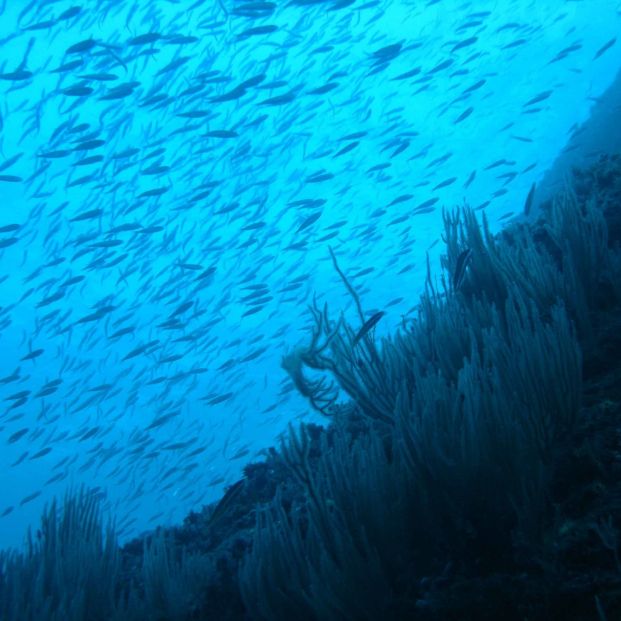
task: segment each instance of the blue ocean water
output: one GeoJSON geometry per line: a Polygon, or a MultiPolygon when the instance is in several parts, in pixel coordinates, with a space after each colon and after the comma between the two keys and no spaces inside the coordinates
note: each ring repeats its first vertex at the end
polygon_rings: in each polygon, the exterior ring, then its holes
{"type": "Polygon", "coordinates": [[[318,420],[280,366],[281,356],[310,335],[312,298],[355,321],[355,308],[329,258],[331,246],[369,313],[385,310],[377,334],[394,329],[415,306],[425,281],[428,254],[434,269],[441,251],[442,210],[466,202],[486,214],[494,231],[522,210],[530,188],[541,179],[621,66],[621,7],[614,1],[365,2],[352,0],[324,2],[182,1],[4,2],[0,11],[0,547],[20,546],[28,526],[36,526],[44,503],[81,483],[98,490],[123,540],[156,525],[179,522],[187,512],[213,500],[295,420],[318,420]]]}

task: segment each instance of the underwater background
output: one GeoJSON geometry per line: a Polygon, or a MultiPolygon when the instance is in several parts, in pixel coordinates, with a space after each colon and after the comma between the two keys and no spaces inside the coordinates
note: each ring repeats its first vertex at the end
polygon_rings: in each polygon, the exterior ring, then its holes
{"type": "Polygon", "coordinates": [[[83,485],[95,490],[106,512],[114,516],[121,543],[155,526],[171,525],[216,499],[294,422],[324,422],[295,389],[280,360],[310,333],[312,297],[357,323],[356,306],[333,267],[331,248],[372,318],[379,337],[414,315],[427,275],[427,256],[433,273],[444,250],[442,209],[466,203],[486,215],[493,233],[531,207],[528,197],[614,79],[621,64],[621,5],[614,1],[486,2],[293,1],[289,2],[102,1],[85,3],[3,0],[0,9],[0,548],[21,547],[28,527],[37,525],[45,503],[83,485]]]}

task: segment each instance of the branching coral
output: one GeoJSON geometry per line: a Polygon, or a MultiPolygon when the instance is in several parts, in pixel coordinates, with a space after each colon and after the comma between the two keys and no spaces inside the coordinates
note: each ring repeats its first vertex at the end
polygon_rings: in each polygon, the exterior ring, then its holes
{"type": "MultiPolygon", "coordinates": [[[[393,337],[376,341],[371,330],[354,330],[342,319],[330,321],[327,307],[311,309],[315,324],[310,345],[296,349],[283,363],[298,387],[316,409],[335,418],[351,415],[333,408],[339,386],[368,420],[373,433],[352,438],[337,424],[332,445],[324,445],[320,462],[311,468],[305,431],[291,433],[280,454],[306,493],[306,503],[286,508],[277,501],[259,517],[254,549],[241,572],[246,605],[262,619],[284,619],[297,608],[304,619],[369,619],[415,613],[428,598],[433,576],[445,576],[453,563],[479,571],[512,568],[519,547],[523,556],[540,544],[552,514],[549,492],[556,462],[574,432],[580,406],[582,354],[577,337],[588,343],[594,331],[597,299],[592,293],[604,281],[613,279],[618,262],[608,248],[605,225],[595,205],[578,202],[569,192],[557,201],[546,222],[532,228],[517,224],[494,238],[484,217],[480,227],[470,208],[445,213],[446,271],[438,287],[429,273],[416,318],[404,324],[393,337]],[[312,382],[304,376],[304,367],[332,376],[312,382]]],[[[366,319],[359,299],[331,251],[334,266],[355,302],[363,327],[366,319]]]]}

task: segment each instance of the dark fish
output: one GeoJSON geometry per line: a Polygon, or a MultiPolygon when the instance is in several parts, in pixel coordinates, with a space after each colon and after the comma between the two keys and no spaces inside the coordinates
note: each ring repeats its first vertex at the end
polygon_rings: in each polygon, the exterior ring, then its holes
{"type": "Polygon", "coordinates": [[[457,178],[456,177],[452,177],[443,181],[436,185],[433,189],[434,190],[440,189],[451,185],[455,182],[457,178]]]}
{"type": "Polygon", "coordinates": [[[81,97],[90,95],[95,91],[92,87],[81,85],[75,85],[62,90],[61,93],[67,96],[81,97]]]}
{"type": "Polygon", "coordinates": [[[29,431],[29,428],[23,428],[18,431],[14,433],[9,437],[8,442],[10,444],[15,443],[29,431]]]}
{"type": "Polygon", "coordinates": [[[317,183],[329,180],[334,178],[334,174],[327,172],[322,171],[308,177],[304,180],[308,183],[317,183]]]}
{"type": "Polygon", "coordinates": [[[241,41],[253,36],[267,34],[277,31],[278,27],[274,25],[264,25],[260,26],[252,27],[245,30],[236,36],[236,41],[241,41]]]}
{"type": "Polygon", "coordinates": [[[143,45],[153,43],[161,39],[163,37],[159,33],[151,32],[131,38],[127,41],[127,45],[133,46],[136,45],[143,45]]]}
{"type": "Polygon", "coordinates": [[[212,97],[210,99],[211,102],[222,102],[235,100],[241,98],[247,91],[246,87],[240,85],[230,91],[218,96],[212,97]]]}
{"type": "Polygon", "coordinates": [[[192,439],[187,441],[181,442],[177,442],[162,446],[161,449],[164,450],[177,450],[189,447],[195,440],[196,439],[192,439]]]}
{"type": "Polygon", "coordinates": [[[461,122],[467,118],[471,115],[474,109],[473,107],[469,107],[453,121],[453,124],[457,124],[461,122]]]}
{"type": "Polygon", "coordinates": [[[136,154],[140,151],[138,148],[128,148],[128,149],[112,155],[112,159],[122,159],[130,157],[136,154]]]}
{"type": "Polygon", "coordinates": [[[476,175],[476,171],[472,171],[464,185],[464,188],[468,188],[470,185],[474,180],[476,175]]]}
{"type": "Polygon", "coordinates": [[[89,245],[88,248],[96,249],[99,248],[109,248],[118,246],[123,244],[122,240],[111,239],[105,240],[89,245]]]}
{"type": "Polygon", "coordinates": [[[205,270],[198,276],[194,279],[197,280],[201,280],[207,278],[215,273],[215,267],[210,267],[205,270]]]}
{"type": "Polygon", "coordinates": [[[238,86],[245,89],[257,86],[261,83],[266,79],[266,74],[258,74],[248,79],[247,79],[238,86]]]}
{"type": "Polygon", "coordinates": [[[205,133],[204,136],[207,137],[212,137],[225,139],[238,137],[238,133],[234,131],[230,130],[213,130],[205,133]]]}
{"type": "Polygon", "coordinates": [[[263,309],[263,306],[255,306],[244,312],[241,316],[242,317],[250,316],[259,312],[263,309]]]}
{"type": "Polygon", "coordinates": [[[421,72],[421,68],[420,67],[416,67],[416,68],[401,74],[391,79],[394,81],[407,79],[413,77],[417,75],[421,72]]]}
{"type": "Polygon", "coordinates": [[[309,227],[320,218],[322,212],[317,212],[319,213],[312,214],[305,219],[300,225],[296,231],[298,233],[305,229],[309,227]]]}
{"type": "Polygon", "coordinates": [[[181,412],[178,411],[173,411],[159,416],[154,419],[149,426],[146,427],[146,430],[154,429],[164,424],[176,416],[181,412]]]}
{"type": "Polygon", "coordinates": [[[188,310],[193,306],[194,302],[190,301],[189,301],[182,304],[176,308],[174,312],[170,315],[171,318],[183,313],[188,310]]]}
{"type": "Polygon", "coordinates": [[[296,94],[299,89],[293,89],[287,93],[269,98],[258,102],[258,105],[274,106],[283,105],[291,102],[295,100],[296,94]]]}
{"type": "Polygon", "coordinates": [[[67,287],[78,283],[85,279],[85,276],[81,275],[77,275],[79,276],[72,277],[70,278],[61,285],[63,287],[67,287]]]}
{"type": "MultiPolygon", "coordinates": [[[[89,74],[78,76],[82,79],[88,80],[103,81],[113,81],[119,78],[115,74],[101,73],[96,73],[94,74],[89,74]]],[[[110,99],[112,97],[107,97],[110,99]]]]}
{"type": "Polygon", "coordinates": [[[258,221],[260,222],[256,222],[243,226],[241,229],[242,231],[257,230],[262,228],[266,226],[266,222],[262,221],[258,221]]]}
{"type": "Polygon", "coordinates": [[[360,131],[358,132],[352,133],[342,137],[337,140],[342,141],[344,141],[357,140],[366,136],[368,132],[364,131],[360,131]]]}
{"type": "Polygon", "coordinates": [[[424,209],[431,207],[433,205],[438,202],[439,198],[438,197],[434,197],[423,202],[416,207],[415,210],[417,212],[424,209]]]}
{"type": "Polygon", "coordinates": [[[21,456],[10,466],[14,467],[18,465],[24,461],[29,454],[29,451],[25,451],[25,452],[21,454],[21,456]]]}
{"type": "Polygon", "coordinates": [[[330,82],[322,86],[308,91],[307,90],[307,94],[312,95],[317,95],[324,94],[330,91],[339,86],[339,82],[330,82]]]}
{"type": "Polygon", "coordinates": [[[235,7],[232,12],[233,14],[248,17],[259,17],[261,13],[270,13],[274,11],[277,5],[272,2],[255,1],[257,2],[248,2],[235,7]]]}
{"type": "Polygon", "coordinates": [[[536,183],[533,182],[530,189],[525,202],[524,209],[524,216],[528,216],[532,207],[533,202],[536,188],[536,183]]]}
{"type": "Polygon", "coordinates": [[[104,157],[101,155],[97,155],[93,156],[90,156],[79,160],[72,165],[74,166],[84,166],[89,165],[103,161],[104,157]]]}
{"type": "Polygon", "coordinates": [[[22,157],[23,153],[18,153],[18,154],[10,158],[0,165],[0,172],[1,172],[9,168],[14,164],[22,157]]]}
{"type": "Polygon", "coordinates": [[[547,90],[540,93],[525,103],[522,107],[527,107],[543,101],[547,99],[552,95],[553,91],[551,90],[547,90]]]}
{"type": "Polygon", "coordinates": [[[109,305],[97,309],[94,313],[84,316],[75,322],[77,324],[87,323],[99,320],[100,319],[114,310],[116,307],[109,305]]]}
{"type": "Polygon", "coordinates": [[[10,375],[3,378],[0,378],[0,384],[7,384],[16,381],[20,378],[20,367],[17,367],[14,372],[10,375]]]}
{"type": "Polygon", "coordinates": [[[44,456],[48,454],[52,451],[52,447],[45,447],[30,457],[30,461],[31,460],[37,459],[44,456]]]}
{"type": "Polygon", "coordinates": [[[372,167],[367,170],[367,173],[381,171],[390,168],[391,164],[389,163],[382,163],[384,164],[379,164],[372,167]]]}
{"type": "Polygon", "coordinates": [[[54,20],[48,20],[44,21],[29,25],[23,28],[24,31],[31,31],[47,29],[53,26],[57,22],[54,20]]]}
{"type": "MultiPolygon", "coordinates": [[[[208,518],[207,524],[210,529],[215,528],[226,516],[230,520],[241,496],[242,492],[245,488],[245,479],[241,479],[229,487],[217,504],[211,512],[208,518]]],[[[214,480],[209,484],[213,485],[216,484],[214,480]]]]}
{"type": "Polygon", "coordinates": [[[243,447],[237,451],[230,459],[232,460],[239,459],[249,454],[250,450],[246,447],[243,447]]]}
{"type": "Polygon", "coordinates": [[[23,498],[20,503],[20,507],[35,499],[36,498],[41,495],[41,491],[37,491],[23,498]]]}
{"type": "Polygon", "coordinates": [[[183,45],[197,42],[200,40],[198,37],[189,35],[174,35],[166,38],[166,45],[183,45]]]}
{"type": "Polygon", "coordinates": [[[338,157],[351,151],[359,145],[359,141],[355,141],[347,145],[338,151],[333,157],[334,158],[338,157]]]}
{"type": "Polygon", "coordinates": [[[20,238],[14,237],[10,237],[8,238],[0,239],[0,249],[6,248],[18,242],[20,238]]]}
{"type": "Polygon", "coordinates": [[[391,201],[386,207],[390,207],[400,203],[403,202],[410,200],[414,196],[410,194],[405,194],[399,196],[391,201]]]}
{"type": "Polygon", "coordinates": [[[63,298],[65,293],[63,289],[54,294],[43,299],[37,304],[37,308],[43,307],[48,305],[63,298]]]}
{"type": "Polygon", "coordinates": [[[68,54],[78,54],[90,51],[97,43],[94,39],[90,38],[73,45],[68,48],[65,53],[68,54]]]}
{"type": "Polygon", "coordinates": [[[262,347],[252,352],[241,359],[240,362],[248,362],[253,360],[257,358],[264,353],[267,349],[267,347],[262,347]]]}
{"type": "Polygon", "coordinates": [[[12,72],[0,74],[0,79],[10,81],[19,81],[26,80],[32,77],[33,73],[24,69],[19,69],[12,72]]]}
{"type": "MultiPolygon", "coordinates": [[[[167,192],[170,189],[167,187],[160,187],[158,188],[153,188],[139,194],[137,198],[154,197],[160,196],[167,192]]],[[[139,224],[137,228],[141,228],[139,224]]]]}
{"type": "Polygon", "coordinates": [[[141,354],[145,352],[155,346],[159,344],[160,340],[154,340],[145,344],[134,349],[122,358],[122,361],[128,360],[141,354]]]}
{"type": "Polygon", "coordinates": [[[398,56],[401,51],[402,47],[402,43],[397,43],[386,46],[377,50],[370,55],[374,58],[376,62],[385,62],[394,58],[398,56]]]}
{"type": "Polygon", "coordinates": [[[444,163],[449,160],[452,156],[452,152],[449,152],[433,160],[428,164],[427,164],[425,168],[428,169],[438,165],[444,163]]]}
{"type": "Polygon", "coordinates": [[[458,50],[469,46],[477,42],[478,38],[475,36],[468,38],[461,41],[457,43],[451,48],[451,52],[454,52],[458,50]]]}
{"type": "Polygon", "coordinates": [[[47,480],[45,484],[48,485],[52,483],[56,482],[65,478],[69,475],[67,471],[60,471],[55,475],[51,477],[47,480]]]}
{"type": "Polygon", "coordinates": [[[135,331],[135,327],[127,327],[121,329],[109,336],[110,339],[118,338],[127,334],[131,334],[135,331]]]}
{"type": "Polygon", "coordinates": [[[38,392],[34,395],[37,398],[41,398],[49,395],[52,394],[58,390],[58,388],[56,387],[50,387],[48,388],[44,388],[38,392]]]}
{"type": "Polygon", "coordinates": [[[143,101],[138,105],[141,107],[154,106],[157,104],[161,104],[162,102],[166,102],[170,99],[167,94],[159,93],[143,101]]]}
{"type": "Polygon", "coordinates": [[[472,258],[472,250],[469,248],[467,248],[459,254],[457,258],[452,280],[453,289],[457,290],[461,285],[465,276],[466,269],[468,265],[472,258]]]}
{"type": "Polygon", "coordinates": [[[526,44],[528,40],[523,38],[519,38],[503,46],[501,49],[511,49],[511,48],[526,44]]]}
{"type": "Polygon", "coordinates": [[[448,60],[442,62],[437,65],[428,72],[429,74],[433,74],[438,72],[449,67],[449,66],[453,64],[453,60],[452,59],[448,59],[448,60]]]}
{"type": "Polygon", "coordinates": [[[600,57],[609,49],[616,43],[616,37],[610,40],[601,47],[596,53],[593,58],[593,60],[594,60],[600,57]]]}
{"type": "MultiPolygon", "coordinates": [[[[339,231],[334,231],[332,232],[327,234],[317,239],[316,241],[320,243],[333,239],[339,235],[339,231]]],[[[284,288],[280,291],[284,292],[298,288],[299,287],[289,286],[284,288]]]]}
{"type": "Polygon", "coordinates": [[[163,226],[155,225],[150,225],[152,226],[145,227],[138,231],[139,234],[148,235],[163,231],[164,227],[163,226]]]}
{"type": "Polygon", "coordinates": [[[71,153],[71,150],[58,150],[54,151],[50,151],[39,154],[38,157],[48,158],[52,159],[56,159],[65,157],[71,153]]]}
{"type": "MultiPolygon", "coordinates": [[[[97,434],[100,429],[99,425],[94,427],[93,427],[87,431],[81,436],[80,436],[78,441],[82,442],[93,437],[97,434]]],[[[32,459],[35,457],[31,458],[32,459]]]]}
{"type": "Polygon", "coordinates": [[[158,165],[154,164],[149,167],[140,171],[140,174],[145,175],[157,175],[165,173],[169,171],[171,167],[164,165],[158,165]]]}
{"type": "Polygon", "coordinates": [[[467,94],[476,90],[481,87],[486,83],[486,79],[481,79],[463,91],[463,94],[467,94]]]}
{"type": "Polygon", "coordinates": [[[21,360],[33,360],[40,356],[44,353],[44,349],[37,349],[35,350],[30,352],[25,356],[20,359],[21,360]]]}
{"type": "Polygon", "coordinates": [[[14,400],[12,401],[18,400],[25,399],[23,398],[28,397],[31,391],[29,390],[23,390],[9,396],[4,399],[5,401],[14,400]]]}
{"type": "Polygon", "coordinates": [[[213,114],[213,112],[205,110],[192,110],[185,112],[177,113],[176,116],[182,118],[203,118],[209,116],[213,114]]]}
{"type": "Polygon", "coordinates": [[[506,160],[507,159],[502,159],[492,162],[490,165],[486,166],[484,170],[490,170],[497,167],[504,165],[511,165],[515,164],[515,162],[506,160]]]}
{"type": "Polygon", "coordinates": [[[62,21],[70,19],[78,15],[82,10],[80,6],[73,6],[63,12],[57,19],[57,21],[62,21]]]}
{"type": "Polygon", "coordinates": [[[64,64],[55,69],[51,70],[51,73],[65,73],[74,69],[81,66],[84,62],[80,59],[77,59],[64,64]]]}
{"type": "Polygon", "coordinates": [[[89,220],[99,217],[103,213],[103,209],[97,208],[98,209],[93,209],[78,215],[73,218],[69,218],[69,222],[75,222],[89,220]]]}
{"type": "Polygon", "coordinates": [[[577,42],[560,51],[550,62],[549,64],[552,64],[561,60],[567,57],[571,53],[579,50],[583,47],[581,43],[577,42]]]}
{"type": "Polygon", "coordinates": [[[23,407],[21,406],[29,400],[25,397],[21,397],[23,398],[15,400],[13,403],[8,409],[7,411],[14,410],[17,408],[23,407]]]}
{"type": "Polygon", "coordinates": [[[165,75],[163,74],[169,73],[177,69],[182,66],[190,60],[191,60],[191,56],[181,56],[176,58],[169,63],[163,68],[156,72],[155,76],[165,75]]]}
{"type": "Polygon", "coordinates": [[[99,98],[100,101],[106,101],[120,99],[130,96],[134,92],[134,88],[139,85],[139,82],[134,81],[128,83],[119,85],[111,89],[104,95],[99,98]]]}
{"type": "Polygon", "coordinates": [[[360,340],[366,336],[369,332],[379,321],[386,313],[383,311],[379,311],[374,314],[365,322],[356,335],[352,343],[352,348],[356,346],[360,340]]]}
{"type": "Polygon", "coordinates": [[[401,153],[409,147],[410,143],[411,142],[406,140],[406,141],[401,142],[399,145],[390,156],[391,159],[401,153]]]}

